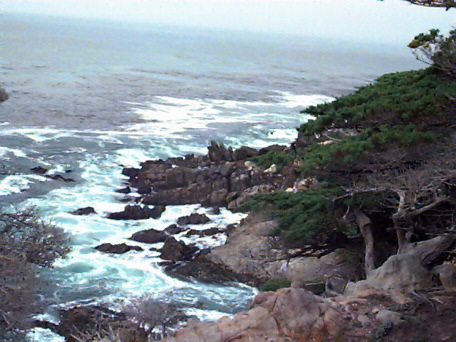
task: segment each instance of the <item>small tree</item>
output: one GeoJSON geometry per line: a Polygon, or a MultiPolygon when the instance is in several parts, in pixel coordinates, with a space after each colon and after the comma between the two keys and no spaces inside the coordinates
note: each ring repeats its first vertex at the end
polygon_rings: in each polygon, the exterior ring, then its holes
{"type": "Polygon", "coordinates": [[[39,312],[41,303],[38,298],[39,278],[39,267],[50,267],[56,259],[63,256],[69,251],[68,242],[68,236],[63,230],[41,220],[32,209],[12,214],[8,213],[0,213],[0,339],[5,340],[7,335],[16,335],[13,340],[18,341],[22,332],[31,327],[31,316],[39,312]]]}
{"type": "Polygon", "coordinates": [[[431,29],[429,32],[420,34],[414,37],[414,38],[408,45],[412,50],[417,59],[431,66],[440,72],[452,78],[456,78],[456,29],[454,29],[450,32],[448,37],[443,36],[438,29],[431,29]]]}

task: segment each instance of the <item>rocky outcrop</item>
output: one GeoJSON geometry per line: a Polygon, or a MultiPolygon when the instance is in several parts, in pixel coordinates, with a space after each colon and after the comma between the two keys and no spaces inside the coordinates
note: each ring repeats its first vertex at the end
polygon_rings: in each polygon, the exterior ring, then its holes
{"type": "Polygon", "coordinates": [[[164,233],[165,232],[172,235],[181,233],[182,232],[188,229],[183,227],[182,227],[175,225],[177,224],[172,224],[164,229],[164,233]]]}
{"type": "Polygon", "coordinates": [[[187,260],[191,258],[199,249],[195,246],[188,246],[181,241],[177,241],[174,237],[167,237],[161,250],[160,258],[171,261],[178,261],[187,260]]]}
{"type": "Polygon", "coordinates": [[[133,241],[145,243],[152,244],[160,242],[164,242],[168,236],[165,232],[156,230],[152,228],[152,229],[145,230],[134,233],[130,238],[133,241]]]}
{"type": "Polygon", "coordinates": [[[7,92],[2,88],[0,88],[0,103],[5,101],[8,100],[9,96],[7,92]]]}
{"type": "Polygon", "coordinates": [[[114,254],[123,254],[128,252],[132,250],[136,251],[140,251],[144,250],[141,247],[137,246],[130,246],[124,243],[120,244],[119,244],[104,243],[94,248],[101,252],[109,253],[114,254]]]}
{"type": "Polygon", "coordinates": [[[71,214],[81,216],[93,214],[96,214],[96,212],[94,208],[92,207],[84,207],[71,212],[71,214]]]}
{"type": "Polygon", "coordinates": [[[394,255],[388,258],[382,266],[370,272],[365,280],[354,283],[349,283],[345,291],[345,295],[355,297],[365,297],[370,295],[383,293],[395,297],[401,301],[401,295],[416,291],[430,288],[435,285],[434,280],[434,274],[438,272],[441,267],[437,266],[433,266],[433,262],[441,258],[441,254],[445,254],[446,247],[456,243],[456,236],[452,235],[447,235],[416,243],[411,244],[404,249],[403,253],[394,255]],[[437,269],[437,271],[433,271],[433,267],[437,269]],[[445,245],[445,249],[440,247],[445,245]]]}
{"type": "Polygon", "coordinates": [[[127,205],[124,210],[120,212],[110,213],[108,216],[108,218],[116,220],[140,220],[152,218],[155,219],[159,218],[166,208],[165,206],[157,205],[152,208],[152,209],[147,206],[133,205],[127,205]]]}
{"type": "Polygon", "coordinates": [[[184,235],[187,236],[197,236],[202,237],[207,236],[211,236],[224,232],[226,232],[226,230],[215,227],[212,227],[212,228],[201,230],[191,229],[184,235]]]}
{"type": "Polygon", "coordinates": [[[299,342],[324,341],[329,341],[341,336],[344,330],[343,309],[332,301],[314,295],[303,289],[287,288],[274,292],[262,293],[255,298],[252,309],[244,313],[237,314],[233,318],[223,317],[216,322],[192,322],[185,328],[177,332],[174,337],[166,338],[163,342],[216,342],[237,341],[242,342],[265,341],[284,342],[295,341],[299,342]]]}
{"type": "Polygon", "coordinates": [[[277,188],[285,188],[285,182],[293,184],[297,176],[292,172],[288,175],[264,173],[261,169],[249,167],[246,162],[250,158],[255,155],[268,152],[264,150],[259,151],[246,147],[242,147],[237,150],[212,142],[208,149],[208,155],[196,157],[188,154],[185,158],[172,158],[165,160],[153,160],[141,164],[141,169],[125,168],[122,173],[128,176],[130,185],[136,188],[142,196],[141,203],[149,205],[166,205],[199,204],[206,206],[236,208],[251,194],[266,191],[277,188]]]}
{"type": "MultiPolygon", "coordinates": [[[[339,250],[321,258],[313,257],[302,257],[289,260],[288,250],[271,234],[277,223],[265,212],[250,213],[237,227],[227,230],[228,236],[225,244],[208,250],[200,256],[186,263],[168,266],[167,270],[169,274],[185,277],[193,277],[198,280],[209,282],[241,281],[254,286],[259,287],[268,280],[274,278],[284,278],[292,282],[300,283],[303,288],[320,289],[322,284],[324,290],[326,284],[331,284],[331,289],[336,292],[342,292],[347,282],[356,278],[359,274],[358,263],[347,257],[345,251],[339,250]],[[220,271],[214,272],[218,267],[220,271]]],[[[218,228],[212,228],[205,230],[189,230],[186,235],[207,236],[221,232],[218,228]]]]}
{"type": "Polygon", "coordinates": [[[177,223],[179,225],[185,225],[194,224],[192,225],[204,224],[211,221],[210,220],[205,214],[192,213],[191,215],[178,218],[177,223]]]}

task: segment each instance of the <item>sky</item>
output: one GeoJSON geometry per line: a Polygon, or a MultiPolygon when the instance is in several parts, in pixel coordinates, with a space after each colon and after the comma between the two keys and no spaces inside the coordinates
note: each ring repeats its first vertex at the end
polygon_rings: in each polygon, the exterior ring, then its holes
{"type": "Polygon", "coordinates": [[[402,44],[409,41],[413,36],[430,28],[438,28],[447,33],[456,22],[456,10],[447,11],[437,8],[428,8],[412,5],[405,1],[397,0],[217,0],[0,0],[0,8],[5,13],[15,13],[44,14],[80,18],[103,19],[131,22],[146,22],[154,24],[223,29],[229,29],[282,34],[307,35],[355,40],[372,40],[389,43],[394,42],[402,44]]]}

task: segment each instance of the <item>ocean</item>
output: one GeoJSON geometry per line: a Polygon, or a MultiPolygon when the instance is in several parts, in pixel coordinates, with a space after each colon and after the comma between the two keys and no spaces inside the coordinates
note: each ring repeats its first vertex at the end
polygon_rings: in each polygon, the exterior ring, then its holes
{"type": "MultiPolygon", "coordinates": [[[[2,210],[18,210],[32,206],[45,218],[71,234],[72,251],[66,258],[57,261],[54,268],[43,270],[47,285],[42,290],[50,306],[45,318],[55,321],[59,308],[80,304],[104,303],[116,309],[135,296],[146,295],[179,303],[189,313],[203,319],[213,319],[245,309],[256,292],[253,288],[239,284],[222,286],[183,281],[166,276],[160,267],[158,253],[149,250],[150,246],[127,240],[134,232],[148,228],[163,229],[185,214],[208,211],[198,206],[169,206],[160,219],[137,221],[114,221],[106,218],[107,213],[121,210],[125,205],[116,190],[125,186],[126,178],[121,173],[123,167],[138,167],[140,162],[150,159],[205,153],[210,140],[236,147],[246,145],[258,148],[273,144],[288,144],[296,138],[296,126],[310,118],[299,112],[309,106],[331,100],[369,82],[384,73],[422,67],[405,47],[325,39],[308,36],[291,36],[260,33],[197,29],[16,14],[1,14],[2,39],[0,61],[1,86],[8,91],[11,99],[0,105],[0,203],[2,210]],[[105,242],[141,245],[145,251],[114,255],[99,253],[93,247],[105,242]],[[30,168],[40,166],[76,180],[70,183],[53,180],[33,173],[30,168]],[[71,211],[88,206],[94,207],[97,215],[74,216],[71,211]]],[[[210,215],[212,222],[196,228],[222,227],[239,221],[244,215],[222,209],[221,215],[210,215]]],[[[224,243],[224,236],[194,240],[200,247],[213,246],[224,243]]],[[[32,336],[39,341],[60,341],[59,336],[37,329],[32,336]]]]}

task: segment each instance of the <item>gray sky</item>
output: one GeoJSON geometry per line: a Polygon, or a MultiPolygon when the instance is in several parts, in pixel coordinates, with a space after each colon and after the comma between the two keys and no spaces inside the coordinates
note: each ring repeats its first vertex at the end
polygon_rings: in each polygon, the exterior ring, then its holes
{"type": "Polygon", "coordinates": [[[380,42],[396,42],[402,44],[409,41],[417,33],[436,27],[447,32],[456,21],[456,10],[446,12],[442,9],[418,7],[399,0],[242,0],[69,0],[0,0],[3,12],[36,13],[85,18],[98,18],[114,20],[146,22],[160,24],[230,29],[266,32],[286,33],[302,35],[331,36],[343,39],[358,40],[374,40],[380,42]]]}

